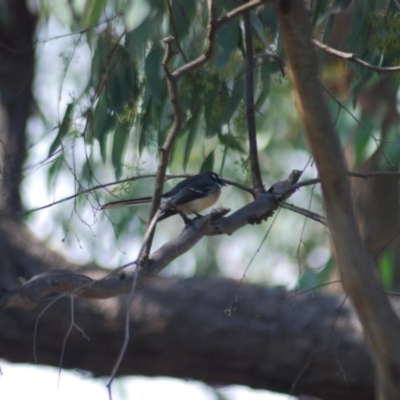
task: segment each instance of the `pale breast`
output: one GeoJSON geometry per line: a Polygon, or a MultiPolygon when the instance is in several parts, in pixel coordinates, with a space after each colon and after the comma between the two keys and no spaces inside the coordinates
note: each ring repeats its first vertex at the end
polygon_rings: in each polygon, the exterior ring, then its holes
{"type": "Polygon", "coordinates": [[[200,198],[179,206],[179,207],[183,212],[187,214],[196,213],[201,211],[213,205],[217,201],[220,196],[220,190],[215,190],[212,194],[206,197],[200,198]]]}

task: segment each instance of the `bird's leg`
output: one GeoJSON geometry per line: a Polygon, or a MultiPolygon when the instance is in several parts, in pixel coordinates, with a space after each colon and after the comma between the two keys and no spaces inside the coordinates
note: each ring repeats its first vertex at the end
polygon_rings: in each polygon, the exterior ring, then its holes
{"type": "Polygon", "coordinates": [[[177,212],[182,218],[183,219],[185,224],[187,224],[191,222],[191,220],[187,215],[187,214],[183,212],[183,211],[176,207],[175,208],[177,212]]]}
{"type": "Polygon", "coordinates": [[[191,222],[191,219],[187,216],[188,215],[171,202],[165,204],[165,209],[173,210],[174,211],[181,216],[184,221],[185,224],[187,224],[191,222]]]}

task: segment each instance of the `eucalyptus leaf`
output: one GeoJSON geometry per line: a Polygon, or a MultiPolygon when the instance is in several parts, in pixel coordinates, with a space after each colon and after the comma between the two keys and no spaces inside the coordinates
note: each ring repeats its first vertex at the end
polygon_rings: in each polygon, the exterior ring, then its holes
{"type": "Polygon", "coordinates": [[[208,171],[212,171],[214,167],[214,154],[215,150],[214,150],[209,153],[209,154],[205,159],[202,164],[200,172],[208,171]]]}
{"type": "Polygon", "coordinates": [[[230,91],[229,98],[223,110],[221,118],[221,123],[228,123],[237,109],[240,103],[243,99],[244,90],[245,88],[244,77],[245,76],[241,75],[235,79],[232,90],[230,91]]]}
{"type": "Polygon", "coordinates": [[[216,51],[215,64],[217,69],[221,69],[225,67],[234,51],[237,49],[240,36],[239,31],[240,30],[238,21],[239,20],[235,19],[222,26],[218,31],[216,39],[216,51]]]}
{"type": "Polygon", "coordinates": [[[184,153],[183,166],[183,170],[186,171],[190,156],[192,151],[196,136],[197,136],[200,124],[201,118],[201,112],[199,111],[189,119],[188,124],[187,122],[188,128],[187,139],[184,153]]]}
{"type": "Polygon", "coordinates": [[[127,142],[129,137],[129,127],[122,123],[118,123],[114,133],[113,139],[112,150],[112,163],[114,167],[115,176],[117,180],[122,176],[123,159],[127,142]]]}
{"type": "Polygon", "coordinates": [[[50,146],[48,156],[50,157],[60,146],[64,137],[68,134],[71,124],[71,118],[74,108],[75,104],[76,103],[72,102],[67,105],[63,120],[60,125],[59,128],[58,132],[54,140],[50,146]]]}
{"type": "Polygon", "coordinates": [[[251,19],[251,23],[254,29],[258,36],[266,47],[269,45],[268,41],[265,35],[264,29],[265,29],[257,15],[253,14],[252,13],[251,19]]]}
{"type": "Polygon", "coordinates": [[[163,55],[163,50],[160,46],[156,46],[150,51],[145,60],[145,70],[146,80],[147,84],[150,89],[152,96],[160,105],[162,101],[161,97],[162,85],[162,66],[161,66],[163,55]]]}
{"type": "Polygon", "coordinates": [[[92,116],[92,122],[93,136],[98,140],[101,154],[103,162],[106,162],[107,152],[107,137],[110,132],[115,129],[118,120],[116,114],[111,112],[112,111],[108,108],[107,99],[103,93],[100,97],[92,116]]]}
{"type": "Polygon", "coordinates": [[[90,0],[86,2],[87,6],[87,7],[85,11],[84,26],[89,27],[91,27],[97,24],[107,4],[107,0],[90,0]]]}

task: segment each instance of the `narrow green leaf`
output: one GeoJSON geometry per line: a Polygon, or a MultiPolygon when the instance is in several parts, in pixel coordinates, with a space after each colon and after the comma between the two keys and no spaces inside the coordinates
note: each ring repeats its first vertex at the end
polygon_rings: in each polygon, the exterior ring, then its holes
{"type": "Polygon", "coordinates": [[[239,31],[240,33],[239,23],[237,19],[235,19],[230,22],[222,26],[222,28],[218,31],[216,39],[216,51],[215,64],[218,70],[226,66],[232,54],[238,46],[240,36],[239,31]]]}
{"type": "Polygon", "coordinates": [[[227,144],[225,144],[224,148],[223,155],[220,168],[220,174],[223,175],[223,171],[225,166],[226,160],[228,154],[229,148],[227,144]]]}
{"type": "Polygon", "coordinates": [[[260,20],[256,14],[252,14],[251,19],[251,23],[254,29],[258,36],[266,47],[269,45],[269,44],[264,32],[264,28],[260,20]]]}
{"type": "Polygon", "coordinates": [[[70,126],[71,122],[71,117],[75,104],[75,103],[71,102],[73,103],[69,103],[66,109],[62,123],[60,125],[59,130],[55,138],[50,147],[49,151],[48,156],[51,156],[58,148],[61,144],[63,139],[67,134],[69,131],[70,126]]]}
{"type": "Polygon", "coordinates": [[[97,24],[104,10],[107,3],[107,0],[88,0],[86,6],[84,24],[85,27],[91,27],[97,24]]]}
{"type": "Polygon", "coordinates": [[[268,62],[266,63],[261,64],[260,69],[260,77],[263,89],[266,95],[268,96],[269,94],[271,82],[271,77],[272,73],[271,68],[272,64],[268,62]]]}
{"type": "Polygon", "coordinates": [[[149,31],[151,28],[151,24],[143,23],[141,25],[126,34],[125,39],[126,48],[132,58],[136,61],[141,64],[144,59],[145,55],[146,47],[148,44],[149,35],[149,31]]]}
{"type": "Polygon", "coordinates": [[[120,45],[115,51],[117,59],[112,62],[116,62],[116,67],[113,69],[112,74],[107,81],[106,88],[107,91],[108,107],[122,117],[123,114],[127,106],[135,97],[138,91],[137,86],[137,75],[134,62],[132,61],[128,52],[120,45]]]}
{"type": "Polygon", "coordinates": [[[113,129],[117,119],[115,115],[111,113],[107,106],[107,100],[105,94],[101,95],[94,111],[94,138],[100,138],[106,133],[113,129]]]}
{"type": "Polygon", "coordinates": [[[174,17],[174,29],[176,30],[176,34],[181,42],[189,32],[189,31],[192,26],[192,19],[196,11],[196,1],[171,1],[172,10],[172,14],[174,17]]]}
{"type": "Polygon", "coordinates": [[[230,93],[229,98],[223,111],[221,118],[221,123],[228,123],[231,119],[236,110],[240,103],[243,98],[243,95],[245,86],[244,79],[243,75],[236,78],[232,89],[230,93]]]}
{"type": "Polygon", "coordinates": [[[51,164],[48,170],[47,179],[47,187],[49,190],[54,181],[55,183],[57,180],[57,176],[64,158],[64,154],[62,153],[54,159],[51,164]]]}
{"type": "Polygon", "coordinates": [[[126,125],[119,122],[114,133],[113,143],[112,150],[112,163],[114,167],[116,179],[118,180],[122,174],[122,170],[123,158],[127,141],[129,136],[129,127],[126,125]]]}
{"type": "Polygon", "coordinates": [[[199,127],[201,119],[201,111],[200,111],[194,115],[189,119],[188,124],[188,134],[185,148],[183,164],[183,170],[186,171],[187,166],[192,150],[195,139],[199,130],[199,127]]]}
{"type": "Polygon", "coordinates": [[[140,118],[139,125],[139,129],[138,129],[140,137],[139,138],[139,153],[141,154],[146,146],[151,142],[152,136],[154,132],[153,130],[152,123],[151,111],[152,107],[153,99],[152,96],[147,103],[147,106],[142,114],[140,118]]]}
{"type": "Polygon", "coordinates": [[[369,132],[372,127],[372,121],[365,120],[362,127],[358,127],[355,136],[355,164],[357,165],[371,155],[371,148],[372,150],[371,141],[373,140],[369,132]]]}
{"type": "Polygon", "coordinates": [[[107,137],[110,132],[115,129],[118,120],[116,114],[111,112],[108,108],[106,96],[103,93],[100,97],[93,114],[92,118],[92,122],[93,136],[98,140],[101,154],[103,162],[105,163],[107,158],[107,137]]]}
{"type": "Polygon", "coordinates": [[[269,43],[274,42],[278,33],[278,19],[275,7],[271,6],[271,3],[268,3],[258,11],[257,14],[258,17],[262,26],[267,28],[265,32],[267,36],[269,43]]]}
{"type": "Polygon", "coordinates": [[[201,167],[200,173],[201,172],[208,171],[212,171],[214,166],[214,149],[205,159],[201,167]]]}
{"type": "Polygon", "coordinates": [[[262,89],[258,94],[255,101],[255,110],[259,110],[264,104],[268,97],[268,93],[262,87],[262,89]]]}
{"type": "Polygon", "coordinates": [[[225,145],[228,149],[235,150],[241,153],[245,154],[245,151],[243,147],[238,138],[234,136],[231,134],[219,134],[218,137],[221,144],[225,145]]]}
{"type": "Polygon", "coordinates": [[[217,102],[215,97],[205,103],[204,110],[204,114],[206,125],[206,131],[205,133],[208,138],[212,137],[220,133],[221,126],[220,123],[220,112],[221,114],[220,106],[217,102]]]}
{"type": "MultiPolygon", "coordinates": [[[[220,84],[214,83],[212,87],[210,87],[205,96],[204,111],[204,117],[206,124],[206,137],[212,137],[221,132],[221,123],[222,109],[223,105],[221,100],[225,100],[220,96],[224,91],[220,84]]],[[[219,82],[216,78],[214,82],[219,82]]],[[[225,95],[226,97],[226,90],[225,95]]]]}
{"type": "Polygon", "coordinates": [[[367,44],[366,39],[368,35],[370,20],[369,20],[372,10],[370,1],[355,1],[354,4],[354,9],[352,13],[352,19],[348,33],[343,40],[342,47],[347,47],[352,52],[356,54],[360,57],[363,57],[364,51],[367,44]]]}
{"type": "Polygon", "coordinates": [[[147,56],[145,60],[145,70],[146,80],[147,84],[150,89],[151,93],[156,101],[161,105],[162,75],[162,70],[161,66],[163,55],[163,50],[157,46],[152,49],[147,56]]]}
{"type": "Polygon", "coordinates": [[[100,37],[97,41],[91,64],[91,84],[95,86],[100,76],[101,76],[105,73],[107,66],[107,61],[106,61],[108,49],[108,44],[104,37],[100,37]]]}

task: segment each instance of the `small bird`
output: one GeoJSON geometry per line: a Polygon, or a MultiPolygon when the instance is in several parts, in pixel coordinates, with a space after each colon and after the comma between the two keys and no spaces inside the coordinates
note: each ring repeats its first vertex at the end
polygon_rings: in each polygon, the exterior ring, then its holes
{"type": "MultiPolygon", "coordinates": [[[[172,189],[162,195],[160,208],[161,212],[158,219],[159,221],[167,218],[180,212],[185,216],[193,213],[197,215],[201,211],[213,205],[219,199],[221,192],[221,187],[226,185],[216,173],[207,171],[188,178],[180,182],[172,189]]],[[[110,209],[128,206],[135,206],[152,202],[152,197],[144,197],[142,198],[116,201],[102,205],[100,209],[110,209]]]]}

